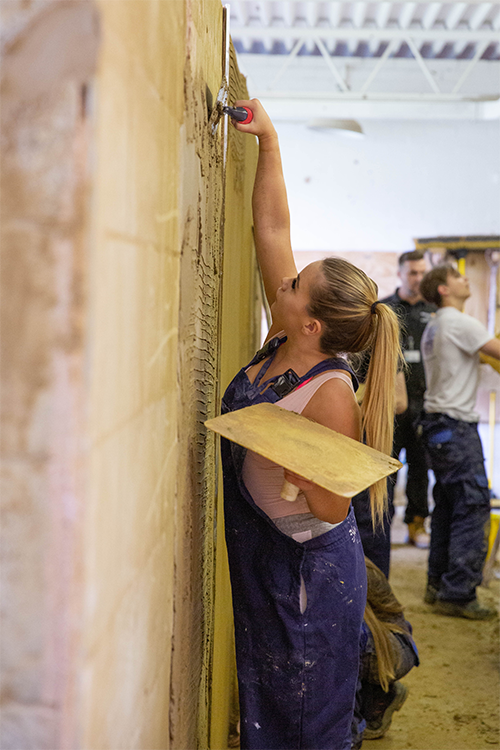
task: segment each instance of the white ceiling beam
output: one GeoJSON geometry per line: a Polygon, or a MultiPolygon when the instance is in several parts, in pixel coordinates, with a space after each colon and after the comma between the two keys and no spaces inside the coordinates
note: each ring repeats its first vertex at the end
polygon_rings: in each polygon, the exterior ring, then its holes
{"type": "Polygon", "coordinates": [[[474,30],[480,28],[482,24],[492,7],[493,3],[489,2],[481,2],[474,10],[470,16],[468,24],[470,29],[474,30]]]}
{"type": "Polygon", "coordinates": [[[452,4],[452,6],[445,20],[446,25],[449,30],[453,29],[457,26],[467,7],[468,3],[464,2],[457,2],[452,4]]]}
{"type": "Polygon", "coordinates": [[[285,59],[283,63],[280,67],[276,75],[269,84],[268,89],[272,89],[274,86],[280,79],[286,71],[291,63],[295,58],[304,44],[303,39],[299,39],[294,46],[292,50],[289,55],[285,57],[285,59]]]}
{"type": "Polygon", "coordinates": [[[430,85],[436,94],[440,94],[440,90],[432,74],[427,67],[421,55],[412,38],[408,37],[406,40],[414,56],[416,61],[430,85]]]}
{"type": "Polygon", "coordinates": [[[416,2],[403,2],[402,7],[399,18],[399,27],[405,29],[409,27],[411,22],[413,18],[416,7],[416,2]]]}
{"type": "MultiPolygon", "coordinates": [[[[352,55],[356,48],[359,37],[355,36],[351,37],[345,34],[344,31],[359,31],[354,28],[352,20],[349,16],[341,19],[339,28],[337,30],[336,39],[345,43],[347,47],[347,54],[352,55]]],[[[349,4],[346,2],[347,10],[349,10],[349,4]]]]}
{"type": "Polygon", "coordinates": [[[428,4],[422,17],[422,25],[424,29],[430,29],[434,24],[438,16],[441,9],[442,4],[439,2],[432,2],[428,4]]]}
{"type": "Polygon", "coordinates": [[[386,26],[390,13],[392,3],[384,1],[376,4],[375,18],[378,28],[383,28],[386,26]]]}
{"type": "Polygon", "coordinates": [[[391,40],[387,46],[382,56],[378,60],[376,64],[360,90],[360,94],[366,92],[380,70],[384,65],[396,45],[396,40],[391,40]]]}
{"type": "Polygon", "coordinates": [[[289,2],[282,2],[278,4],[283,11],[283,15],[285,22],[285,26],[292,26],[294,18],[294,4],[289,2]]]}
{"type": "Polygon", "coordinates": [[[367,2],[354,2],[353,7],[352,13],[352,17],[353,25],[357,28],[362,28],[365,21],[366,14],[367,10],[367,2]]]}
{"type": "Polygon", "coordinates": [[[305,10],[305,15],[308,25],[315,27],[318,21],[318,13],[319,7],[316,2],[304,2],[305,10]]]}
{"type": "MultiPolygon", "coordinates": [[[[373,56],[380,46],[380,41],[372,39],[367,41],[370,56],[373,56]]],[[[376,21],[372,18],[368,18],[365,22],[365,29],[373,28],[377,28],[376,21]]]]}
{"type": "Polygon", "coordinates": [[[484,52],[489,42],[483,42],[478,45],[475,53],[469,64],[463,72],[459,79],[452,90],[453,94],[457,93],[478,62],[480,58],[484,52]]]}
{"type": "Polygon", "coordinates": [[[242,4],[239,0],[231,0],[230,5],[230,15],[231,25],[235,24],[238,25],[244,25],[246,21],[246,17],[243,13],[242,4]]]}
{"type": "Polygon", "coordinates": [[[316,43],[327,65],[332,73],[340,88],[342,92],[347,92],[349,89],[344,79],[338,70],[334,63],[332,58],[329,54],[322,41],[317,37],[316,43]]]}
{"type": "Polygon", "coordinates": [[[438,94],[432,93],[410,93],[389,91],[385,92],[368,92],[362,93],[358,91],[337,92],[332,90],[324,91],[299,91],[295,92],[274,90],[256,90],[253,95],[258,98],[275,99],[281,101],[299,101],[318,100],[326,103],[344,101],[348,102],[357,101],[396,101],[406,102],[417,101],[424,102],[471,103],[476,104],[485,102],[478,102],[462,95],[442,92],[438,94]]]}
{"type": "Polygon", "coordinates": [[[500,30],[500,6],[496,6],[496,12],[493,18],[492,23],[493,28],[498,31],[500,30]]]}
{"type": "MultiPolygon", "coordinates": [[[[254,38],[257,34],[260,38],[269,37],[276,39],[296,39],[300,36],[303,40],[320,36],[323,41],[330,39],[361,40],[378,39],[384,41],[395,39],[404,41],[408,34],[407,30],[396,28],[382,28],[358,29],[353,27],[325,28],[320,29],[307,27],[295,28],[262,27],[257,30],[255,27],[240,27],[236,29],[233,25],[232,36],[236,39],[254,38]]],[[[437,40],[444,43],[462,40],[479,41],[495,41],[500,42],[500,34],[498,30],[490,29],[477,29],[473,30],[462,28],[452,30],[444,29],[415,29],[411,28],[411,35],[413,39],[423,42],[437,40]]]]}
{"type": "MultiPolygon", "coordinates": [[[[259,98],[274,122],[305,122],[316,118],[353,119],[366,120],[373,119],[396,120],[483,120],[500,119],[500,100],[484,102],[458,101],[445,98],[439,101],[424,98],[400,100],[401,95],[391,100],[388,95],[387,98],[341,101],[337,98],[324,99],[319,97],[296,99],[269,97],[263,93],[259,98]]],[[[346,94],[339,94],[340,99],[346,99],[346,94]]]]}
{"type": "Polygon", "coordinates": [[[339,0],[334,2],[328,3],[329,20],[332,27],[335,28],[339,25],[341,16],[342,4],[339,0]]]}
{"type": "Polygon", "coordinates": [[[269,22],[267,15],[268,6],[267,3],[261,2],[247,2],[247,23],[250,23],[254,26],[260,26],[262,25],[267,26],[269,22]]]}

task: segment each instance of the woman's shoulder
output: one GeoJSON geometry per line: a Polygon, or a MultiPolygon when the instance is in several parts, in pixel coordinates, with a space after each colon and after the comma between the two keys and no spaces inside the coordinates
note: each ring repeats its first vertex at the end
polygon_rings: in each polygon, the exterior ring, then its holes
{"type": "Polygon", "coordinates": [[[306,417],[359,441],[361,426],[360,410],[352,386],[344,378],[344,371],[338,370],[339,376],[333,376],[322,382],[308,402],[302,413],[306,417]]]}
{"type": "Polygon", "coordinates": [[[345,393],[345,386],[347,386],[354,396],[355,389],[351,372],[347,369],[340,369],[332,368],[313,375],[309,381],[306,381],[305,387],[309,387],[315,390],[321,389],[323,394],[339,392],[340,393],[345,393]]]}

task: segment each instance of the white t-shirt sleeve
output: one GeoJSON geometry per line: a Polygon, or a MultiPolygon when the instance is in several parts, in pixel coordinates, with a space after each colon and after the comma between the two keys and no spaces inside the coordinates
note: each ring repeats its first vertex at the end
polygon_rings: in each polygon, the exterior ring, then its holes
{"type": "Polygon", "coordinates": [[[462,314],[459,321],[454,321],[454,324],[448,329],[447,334],[449,338],[459,349],[472,356],[493,337],[491,335],[483,324],[466,314],[462,314]]]}

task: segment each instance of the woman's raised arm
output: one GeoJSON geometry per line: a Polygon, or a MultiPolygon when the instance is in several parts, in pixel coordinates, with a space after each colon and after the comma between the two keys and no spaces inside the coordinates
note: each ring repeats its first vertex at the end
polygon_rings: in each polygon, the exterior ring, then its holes
{"type": "Polygon", "coordinates": [[[234,106],[245,106],[253,112],[253,119],[250,124],[244,125],[233,121],[234,126],[242,132],[256,135],[259,140],[259,155],[253,193],[253,213],[257,256],[263,278],[266,295],[269,305],[275,301],[276,291],[280,287],[282,278],[296,276],[297,272],[291,248],[290,231],[290,217],[277,134],[269,117],[257,99],[249,101],[238,100],[234,106]]]}

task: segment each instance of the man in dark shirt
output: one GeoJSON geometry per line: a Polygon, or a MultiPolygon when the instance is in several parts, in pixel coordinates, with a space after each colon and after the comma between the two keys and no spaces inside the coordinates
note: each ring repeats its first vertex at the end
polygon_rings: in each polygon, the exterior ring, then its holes
{"type": "MultiPolygon", "coordinates": [[[[428,514],[428,467],[424,447],[414,427],[415,421],[423,409],[423,399],[426,386],[424,369],[420,349],[422,334],[436,307],[424,300],[419,291],[420,283],[427,270],[424,254],[419,251],[404,252],[399,258],[399,268],[398,275],[402,283],[392,295],[381,301],[393,308],[400,320],[401,328],[401,343],[407,365],[405,376],[408,399],[408,409],[396,417],[394,437],[393,456],[398,457],[402,449],[406,449],[406,460],[408,468],[406,491],[408,501],[405,514],[405,522],[408,526],[408,542],[420,547],[429,547],[429,537],[424,528],[424,521],[428,514]]],[[[389,485],[389,501],[392,505],[395,484],[391,481],[389,485]]]]}

